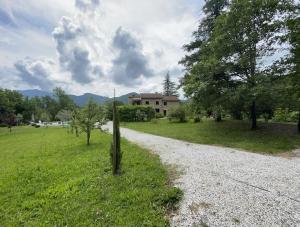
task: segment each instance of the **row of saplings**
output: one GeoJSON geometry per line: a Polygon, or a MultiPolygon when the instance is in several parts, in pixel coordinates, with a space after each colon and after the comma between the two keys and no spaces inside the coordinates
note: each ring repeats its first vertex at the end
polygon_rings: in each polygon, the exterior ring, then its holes
{"type": "MultiPolygon", "coordinates": [[[[120,145],[120,135],[119,124],[120,120],[126,122],[150,121],[160,116],[155,114],[154,108],[147,106],[134,106],[126,105],[117,107],[116,100],[112,104],[112,119],[107,119],[105,111],[96,103],[92,101],[94,100],[90,100],[85,107],[81,109],[76,109],[72,111],[70,118],[70,131],[78,136],[80,132],[84,132],[86,135],[86,141],[87,145],[90,145],[90,139],[92,130],[96,127],[101,130],[103,125],[107,123],[107,120],[113,120],[113,141],[111,145],[110,152],[111,161],[113,169],[113,174],[118,176],[121,172],[121,161],[122,155],[120,145]]],[[[170,120],[177,119],[182,122],[186,120],[184,107],[180,105],[171,110],[168,116],[170,120]]]]}
{"type": "MultiPolygon", "coordinates": [[[[117,106],[117,102],[115,100],[112,104],[112,110],[106,111],[97,104],[93,100],[89,100],[89,101],[85,107],[81,109],[76,109],[71,113],[70,120],[70,126],[71,132],[76,134],[78,137],[80,132],[84,132],[86,135],[86,139],[87,145],[90,145],[90,139],[92,130],[96,127],[102,131],[102,126],[107,123],[107,120],[112,120],[113,122],[113,141],[111,145],[110,152],[111,161],[113,169],[113,174],[118,176],[121,172],[121,162],[122,154],[120,144],[120,133],[119,126],[121,121],[127,122],[150,121],[161,116],[155,114],[154,108],[147,106],[133,106],[129,105],[117,106]],[[107,116],[107,112],[112,112],[112,119],[107,116]]],[[[168,117],[171,120],[176,119],[179,121],[184,122],[186,118],[185,108],[181,105],[180,105],[170,110],[168,117]]]]}
{"type": "MultiPolygon", "coordinates": [[[[81,109],[76,109],[69,113],[66,112],[66,119],[70,118],[70,128],[71,132],[76,134],[77,138],[80,132],[84,132],[86,135],[86,141],[87,145],[90,145],[90,139],[92,130],[96,127],[102,131],[102,127],[107,121],[105,114],[105,110],[91,99],[90,99],[85,107],[81,109]]],[[[115,100],[112,104],[113,126],[113,140],[110,151],[111,161],[113,169],[113,174],[118,176],[121,172],[121,159],[122,155],[120,145],[120,140],[119,119],[115,100]]]]}

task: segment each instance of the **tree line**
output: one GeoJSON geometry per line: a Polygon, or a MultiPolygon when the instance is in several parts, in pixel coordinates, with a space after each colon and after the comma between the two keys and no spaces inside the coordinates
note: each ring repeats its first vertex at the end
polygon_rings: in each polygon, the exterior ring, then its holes
{"type": "Polygon", "coordinates": [[[83,108],[79,108],[69,96],[60,88],[55,88],[53,91],[54,96],[34,97],[30,98],[24,97],[17,91],[5,89],[0,89],[0,126],[10,128],[10,132],[13,126],[32,123],[35,127],[35,123],[40,121],[48,123],[52,121],[60,121],[69,122],[71,131],[75,133],[77,137],[82,132],[86,133],[87,137],[87,144],[90,144],[91,131],[94,129],[96,121],[99,124],[103,124],[104,120],[111,111],[112,106],[109,102],[105,107],[99,105],[92,100],[89,100],[87,104],[83,108]]]}
{"type": "Polygon", "coordinates": [[[204,17],[199,23],[198,28],[193,34],[194,40],[183,47],[187,54],[180,62],[185,68],[185,75],[181,82],[185,94],[192,102],[196,112],[204,110],[213,112],[216,120],[221,121],[223,113],[229,113],[234,119],[242,119],[247,118],[251,119],[251,129],[257,129],[257,119],[262,116],[266,118],[271,118],[275,110],[280,108],[298,112],[298,129],[300,133],[300,99],[299,46],[300,34],[299,4],[292,0],[206,0],[203,9],[204,17]]]}
{"type": "Polygon", "coordinates": [[[3,89],[0,88],[0,124],[3,126],[7,126],[11,127],[20,123],[28,123],[31,121],[36,121],[40,120],[45,121],[50,121],[59,120],[58,117],[59,111],[64,110],[71,110],[75,108],[75,104],[64,91],[60,88],[56,88],[53,90],[54,94],[54,97],[47,96],[43,97],[34,97],[32,98],[24,97],[18,92],[13,90],[3,89]]]}

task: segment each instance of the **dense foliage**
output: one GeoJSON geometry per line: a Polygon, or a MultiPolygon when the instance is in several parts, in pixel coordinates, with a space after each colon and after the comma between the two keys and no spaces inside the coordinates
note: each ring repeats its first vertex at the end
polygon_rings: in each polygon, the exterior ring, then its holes
{"type": "Polygon", "coordinates": [[[240,119],[246,117],[252,119],[252,129],[257,128],[257,117],[271,118],[277,108],[289,108],[289,111],[298,111],[300,124],[299,99],[299,21],[299,5],[291,0],[272,0],[268,1],[260,0],[256,1],[248,0],[207,0],[203,9],[205,16],[200,22],[198,29],[194,34],[194,40],[189,44],[185,45],[186,55],[181,62],[187,70],[182,82],[186,96],[192,100],[196,108],[202,107],[207,110],[212,110],[216,119],[221,120],[222,112],[230,113],[233,118],[240,119]],[[291,46],[288,54],[284,55],[282,47],[291,46]],[[277,61],[278,55],[282,59],[277,61]]]}
{"type": "Polygon", "coordinates": [[[120,106],[124,105],[124,103],[120,101],[116,100],[114,101],[109,101],[105,103],[105,113],[106,119],[107,119],[112,121],[113,119],[113,104],[115,101],[116,106],[120,106]]]}
{"type": "Polygon", "coordinates": [[[186,121],[186,113],[185,106],[183,105],[177,105],[179,106],[175,106],[171,108],[168,112],[168,118],[171,122],[173,120],[181,122],[181,123],[186,121]]]}
{"type": "Polygon", "coordinates": [[[151,121],[155,116],[155,112],[152,106],[147,106],[129,105],[123,105],[125,106],[121,106],[118,108],[119,110],[120,121],[127,122],[134,122],[151,121]]]}
{"type": "Polygon", "coordinates": [[[32,98],[24,97],[16,91],[5,89],[0,89],[0,124],[6,126],[10,127],[16,125],[16,124],[27,123],[31,121],[36,122],[40,120],[42,121],[46,121],[61,120],[66,118],[69,119],[68,113],[75,108],[75,104],[63,90],[57,87],[54,91],[55,96],[53,97],[48,96],[42,97],[34,97],[32,98]]]}

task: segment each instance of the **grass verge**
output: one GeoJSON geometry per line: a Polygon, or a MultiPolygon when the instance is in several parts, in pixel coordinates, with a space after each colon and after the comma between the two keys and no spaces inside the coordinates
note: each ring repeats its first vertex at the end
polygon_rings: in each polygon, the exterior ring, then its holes
{"type": "Polygon", "coordinates": [[[18,127],[10,134],[7,129],[0,128],[0,226],[18,226],[22,225],[31,226],[168,226],[168,221],[166,215],[169,209],[173,209],[181,196],[181,191],[168,185],[168,178],[166,169],[162,166],[158,157],[122,139],[123,163],[123,174],[118,177],[112,177],[108,151],[112,136],[98,131],[93,132],[90,146],[86,146],[84,134],[78,138],[73,135],[67,133],[65,129],[57,128],[44,128],[18,127]]]}
{"type": "Polygon", "coordinates": [[[121,127],[124,127],[148,133],[177,139],[195,143],[214,145],[236,148],[256,152],[274,154],[293,150],[300,146],[300,138],[295,125],[287,124],[265,123],[259,123],[259,129],[254,131],[250,130],[250,126],[248,122],[244,121],[239,121],[227,120],[218,123],[212,120],[204,120],[199,123],[188,122],[186,123],[180,123],[170,122],[167,120],[163,119],[158,121],[150,122],[122,123],[121,127]]]}

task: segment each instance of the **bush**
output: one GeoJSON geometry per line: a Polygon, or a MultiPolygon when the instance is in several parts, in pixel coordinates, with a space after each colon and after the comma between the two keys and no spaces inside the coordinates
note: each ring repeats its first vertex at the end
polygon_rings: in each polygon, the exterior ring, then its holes
{"type": "Polygon", "coordinates": [[[155,116],[155,118],[160,119],[158,118],[163,118],[164,116],[160,113],[156,113],[155,116]]]}
{"type": "Polygon", "coordinates": [[[35,124],[37,125],[33,126],[36,128],[40,128],[40,125],[35,124]]]}
{"type": "Polygon", "coordinates": [[[119,111],[120,121],[127,122],[136,122],[151,121],[155,116],[155,112],[153,108],[149,106],[141,106],[125,105],[119,107],[119,111]]]}
{"type": "Polygon", "coordinates": [[[181,105],[177,105],[179,106],[174,107],[169,110],[168,118],[170,121],[174,120],[178,120],[180,122],[186,122],[186,113],[185,108],[181,105]]]}
{"type": "Polygon", "coordinates": [[[288,108],[284,109],[280,108],[277,108],[274,113],[273,121],[278,122],[297,122],[298,120],[298,112],[296,111],[289,111],[289,109],[288,108]]]}
{"type": "MultiPolygon", "coordinates": [[[[113,119],[113,101],[109,100],[111,101],[106,102],[105,107],[105,118],[112,121],[113,119]]],[[[124,103],[120,101],[116,100],[115,101],[117,107],[120,106],[124,105],[124,103]]]]}
{"type": "Polygon", "coordinates": [[[194,117],[194,123],[198,123],[201,122],[201,117],[198,115],[194,117]]]}

